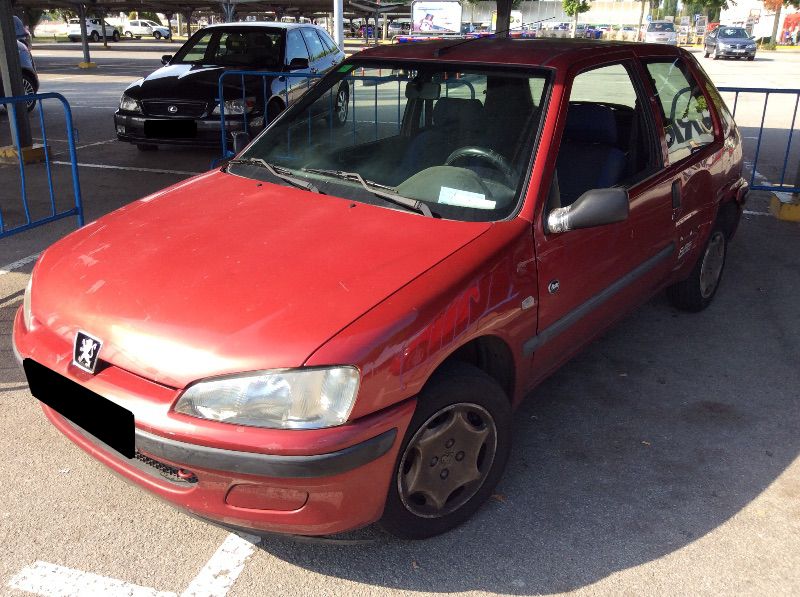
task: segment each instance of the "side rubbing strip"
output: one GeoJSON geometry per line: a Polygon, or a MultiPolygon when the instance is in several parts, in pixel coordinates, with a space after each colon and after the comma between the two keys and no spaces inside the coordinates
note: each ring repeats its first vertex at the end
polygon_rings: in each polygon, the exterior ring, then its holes
{"type": "Polygon", "coordinates": [[[523,345],[523,353],[529,356],[550,340],[558,335],[610,299],[619,292],[652,270],[661,262],[666,259],[674,252],[675,243],[670,244],[629,272],[573,310],[568,313],[538,334],[526,341],[523,345]]]}

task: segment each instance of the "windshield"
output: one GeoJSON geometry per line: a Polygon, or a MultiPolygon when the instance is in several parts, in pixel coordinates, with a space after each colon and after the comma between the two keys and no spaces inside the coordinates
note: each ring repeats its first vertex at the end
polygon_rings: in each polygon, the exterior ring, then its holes
{"type": "MultiPolygon", "coordinates": [[[[240,158],[267,162],[296,176],[312,181],[322,192],[349,199],[397,208],[386,196],[425,203],[423,210],[442,218],[485,222],[505,218],[515,210],[525,182],[548,88],[546,71],[470,67],[436,64],[410,66],[406,63],[366,63],[346,64],[314,86],[309,94],[259,137],[240,158]]],[[[253,177],[255,166],[240,164],[229,171],[253,177]]],[[[295,83],[306,85],[307,78],[299,75],[295,83]]]]}
{"type": "Polygon", "coordinates": [[[719,38],[723,39],[727,38],[740,39],[744,38],[745,39],[749,38],[749,37],[745,29],[741,28],[723,28],[725,29],[720,29],[719,38]]]}
{"type": "Polygon", "coordinates": [[[237,28],[217,28],[202,30],[190,38],[177,52],[171,63],[176,64],[186,63],[200,65],[232,66],[236,67],[257,66],[261,68],[278,67],[280,63],[283,30],[276,28],[266,28],[241,27],[237,28]]]}
{"type": "Polygon", "coordinates": [[[651,23],[648,27],[647,32],[673,32],[675,31],[673,23],[651,23]]]}

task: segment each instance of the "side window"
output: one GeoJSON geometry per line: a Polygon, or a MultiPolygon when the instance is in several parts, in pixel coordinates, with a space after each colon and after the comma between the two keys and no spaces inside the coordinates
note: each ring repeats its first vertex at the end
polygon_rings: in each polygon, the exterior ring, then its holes
{"type": "Polygon", "coordinates": [[[302,28],[301,31],[310,55],[310,60],[315,61],[325,56],[327,53],[319,38],[314,30],[309,28],[302,28]]]}
{"type": "Polygon", "coordinates": [[[630,185],[650,174],[655,163],[655,137],[651,122],[639,108],[641,104],[632,77],[624,64],[618,63],[579,73],[573,81],[557,163],[557,171],[561,206],[571,204],[588,190],[630,185]]]}
{"type": "Polygon", "coordinates": [[[299,30],[297,29],[292,29],[287,32],[286,43],[286,63],[289,64],[293,58],[302,58],[309,59],[309,54],[299,30]]]}
{"type": "Polygon", "coordinates": [[[661,62],[648,62],[646,66],[656,92],[663,119],[670,163],[674,163],[686,157],[696,150],[715,141],[710,110],[705,97],[697,82],[680,59],[661,62]]]}

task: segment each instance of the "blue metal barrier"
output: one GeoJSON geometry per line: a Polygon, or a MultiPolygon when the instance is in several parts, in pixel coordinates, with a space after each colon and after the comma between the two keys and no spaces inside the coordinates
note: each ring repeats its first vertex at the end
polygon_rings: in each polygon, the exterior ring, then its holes
{"type": "MultiPolygon", "coordinates": [[[[240,77],[241,101],[244,106],[247,100],[247,92],[245,84],[245,77],[261,77],[264,127],[268,126],[268,102],[276,95],[268,93],[267,84],[268,80],[278,80],[282,85],[281,99],[287,109],[291,103],[290,90],[297,90],[299,86],[306,93],[318,79],[326,75],[321,73],[253,71],[226,71],[221,74],[218,84],[218,101],[220,113],[220,127],[222,154],[218,161],[232,157],[234,153],[229,149],[228,134],[225,111],[224,83],[225,77],[240,77]],[[305,82],[294,86],[290,86],[290,79],[305,79],[305,82]]],[[[377,85],[389,82],[398,82],[397,95],[398,112],[397,117],[398,127],[401,119],[402,83],[407,81],[395,75],[381,76],[367,76],[355,73],[344,76],[341,80],[353,85],[356,81],[367,87],[375,87],[374,107],[376,131],[378,122],[378,102],[377,85]]],[[[451,87],[462,85],[469,89],[471,98],[475,98],[475,87],[466,79],[444,79],[443,83],[445,98],[449,95],[451,87]]],[[[246,108],[242,117],[241,131],[248,132],[248,114],[246,108]]],[[[353,123],[355,127],[355,86],[350,98],[353,114],[353,123]]],[[[329,109],[333,109],[332,104],[329,109]]]]}
{"type": "Polygon", "coordinates": [[[758,133],[755,152],[750,180],[750,188],[754,190],[775,191],[781,192],[796,193],[800,192],[800,180],[795,180],[793,185],[786,185],[786,173],[788,165],[800,99],[800,89],[743,88],[735,87],[719,87],[718,91],[722,93],[734,93],[734,99],[732,113],[735,118],[740,94],[759,94],[764,96],[764,101],[758,133]],[[757,166],[762,147],[764,128],[769,100],[771,95],[782,95],[795,96],[794,109],[788,131],[788,139],[784,156],[779,184],[756,184],[757,166]]]}
{"type": "Polygon", "coordinates": [[[9,119],[12,124],[18,157],[23,211],[25,215],[25,223],[11,228],[6,228],[1,208],[0,210],[0,239],[65,217],[76,216],[78,227],[84,226],[84,219],[78,172],[75,142],[75,132],[73,126],[71,109],[67,101],[61,94],[49,92],[24,96],[0,97],[0,105],[6,105],[9,112],[9,119]],[[41,129],[50,202],[50,215],[36,220],[32,220],[28,200],[26,170],[22,148],[19,143],[19,135],[16,112],[20,103],[23,110],[27,109],[26,104],[33,99],[38,103],[39,120],[41,129]],[[55,99],[61,102],[64,110],[67,138],[71,163],[74,200],[74,207],[64,211],[57,212],[52,173],[52,166],[48,149],[47,132],[45,122],[44,100],[55,99]]]}

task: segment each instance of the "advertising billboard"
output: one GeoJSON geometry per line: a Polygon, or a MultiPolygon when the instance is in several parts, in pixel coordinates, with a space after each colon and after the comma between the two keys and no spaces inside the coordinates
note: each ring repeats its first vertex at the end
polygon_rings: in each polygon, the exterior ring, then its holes
{"type": "Polygon", "coordinates": [[[462,9],[460,1],[450,0],[415,0],[412,4],[412,30],[416,33],[459,33],[461,28],[461,19],[462,9]]]}

